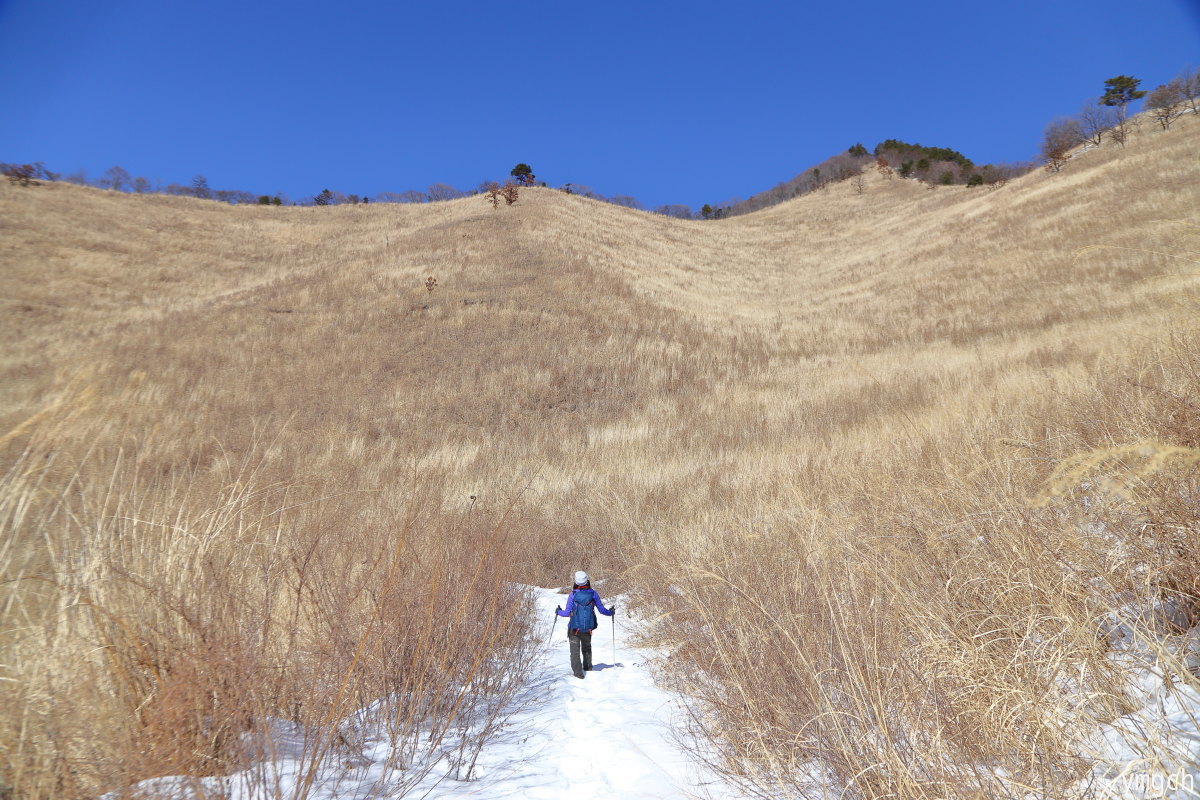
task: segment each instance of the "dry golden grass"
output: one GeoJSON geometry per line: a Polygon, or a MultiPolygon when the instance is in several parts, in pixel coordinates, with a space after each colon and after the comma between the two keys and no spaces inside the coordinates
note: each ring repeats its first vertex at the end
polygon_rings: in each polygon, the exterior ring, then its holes
{"type": "MultiPolygon", "coordinates": [[[[331,720],[358,701],[397,695],[398,740],[453,707],[448,665],[471,672],[483,630],[499,652],[520,655],[525,627],[507,582],[555,584],[575,568],[626,573],[639,597],[667,615],[658,635],[676,647],[669,671],[702,700],[700,718],[724,742],[722,767],[753,786],[785,785],[809,759],[821,759],[832,783],[862,797],[999,796],[993,769],[1053,796],[1080,774],[1084,761],[1074,749],[1088,724],[1125,707],[1092,623],[1111,591],[1186,591],[1190,551],[1180,544],[1170,558],[1133,536],[1121,552],[1089,532],[1069,491],[1044,508],[1032,503],[1058,462],[1077,452],[1108,452],[1080,465],[1113,471],[1117,447],[1152,439],[1182,449],[1196,391],[1190,331],[1173,352],[1153,348],[1194,313],[1200,282],[1200,223],[1193,189],[1200,121],[1191,118],[1070,161],[1060,174],[1034,173],[998,189],[934,188],[871,174],[865,194],[840,184],[752,215],[709,224],[672,220],[537,188],[495,211],[480,197],[433,205],[312,208],[228,207],[193,199],[121,195],[70,186],[0,187],[4,448],[0,736],[7,744],[0,778],[22,796],[87,795],[156,774],[225,770],[241,756],[227,742],[270,716],[293,716],[332,736],[331,720]],[[1082,673],[1098,699],[1079,712],[1063,682],[1082,673]],[[445,621],[482,594],[500,599],[459,626],[445,621]],[[1132,586],[1152,549],[1158,583],[1132,586]],[[1096,379],[1125,371],[1151,390],[1096,379]],[[314,680],[329,689],[294,707],[314,680]],[[1185,421],[1163,427],[1157,403],[1185,421]]],[[[1115,536],[1180,493],[1162,488],[1098,504],[1115,536]]]]}

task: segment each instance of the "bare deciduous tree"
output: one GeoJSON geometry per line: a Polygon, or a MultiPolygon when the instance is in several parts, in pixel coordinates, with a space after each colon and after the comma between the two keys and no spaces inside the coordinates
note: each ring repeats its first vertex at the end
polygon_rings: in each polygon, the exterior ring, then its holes
{"type": "Polygon", "coordinates": [[[1200,113],[1200,68],[1190,68],[1185,70],[1177,79],[1184,100],[1193,113],[1200,113]]]}
{"type": "Polygon", "coordinates": [[[133,182],[133,191],[138,194],[143,194],[149,192],[151,188],[150,182],[144,176],[137,176],[133,182]]]}
{"type": "Polygon", "coordinates": [[[665,204],[659,206],[654,209],[654,213],[678,219],[690,219],[694,216],[690,206],[679,204],[665,204]]]}
{"type": "Polygon", "coordinates": [[[193,179],[191,189],[192,196],[202,199],[211,199],[212,194],[205,176],[201,175],[196,175],[193,179]]]}
{"type": "Polygon", "coordinates": [[[256,198],[251,194],[242,190],[214,190],[212,193],[212,198],[220,202],[235,204],[250,204],[254,203],[256,198]]]}
{"type": "Polygon", "coordinates": [[[413,190],[408,190],[400,193],[387,191],[378,193],[375,197],[375,202],[392,203],[425,203],[427,198],[424,193],[413,190]]]}
{"type": "Polygon", "coordinates": [[[1083,142],[1083,135],[1078,121],[1070,118],[1060,118],[1052,122],[1045,128],[1041,150],[1048,171],[1058,172],[1070,157],[1070,151],[1083,142]]]}
{"type": "Polygon", "coordinates": [[[1128,117],[1121,121],[1109,131],[1109,135],[1112,142],[1123,148],[1133,133],[1137,131],[1140,127],[1142,119],[1136,116],[1128,117]]]}
{"type": "Polygon", "coordinates": [[[124,191],[126,187],[131,185],[132,179],[128,171],[118,165],[115,165],[107,170],[100,179],[98,183],[101,188],[110,189],[117,191],[124,191]]]}
{"type": "Polygon", "coordinates": [[[1102,143],[1104,134],[1111,130],[1117,123],[1116,109],[1102,104],[1099,99],[1093,98],[1085,103],[1081,109],[1078,116],[1080,131],[1084,141],[1098,146],[1102,143]]]}
{"type": "Polygon", "coordinates": [[[1173,121],[1183,113],[1185,98],[1179,78],[1167,84],[1161,85],[1149,93],[1146,99],[1146,107],[1150,110],[1152,118],[1161,125],[1162,130],[1167,130],[1173,121]]]}
{"type": "Polygon", "coordinates": [[[1022,162],[1000,163],[989,165],[985,172],[985,185],[990,188],[998,188],[1006,185],[1011,180],[1026,174],[1037,168],[1036,162],[1022,162]]]}
{"type": "Polygon", "coordinates": [[[615,195],[607,199],[608,203],[623,207],[642,210],[644,209],[643,205],[635,198],[631,196],[621,195],[615,195]]]}
{"type": "Polygon", "coordinates": [[[429,186],[427,190],[427,196],[431,202],[435,202],[454,199],[464,196],[463,193],[452,186],[442,183],[434,183],[429,186]]]}

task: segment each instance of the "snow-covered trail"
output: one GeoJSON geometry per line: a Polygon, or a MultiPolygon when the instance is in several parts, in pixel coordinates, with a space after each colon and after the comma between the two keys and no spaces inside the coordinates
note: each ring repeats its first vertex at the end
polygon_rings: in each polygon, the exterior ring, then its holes
{"type": "MultiPolygon", "coordinates": [[[[550,799],[559,800],[566,796],[602,798],[606,800],[709,798],[720,800],[742,797],[702,769],[679,745],[682,712],[677,698],[655,685],[649,663],[656,653],[631,646],[636,623],[618,609],[614,663],[612,620],[601,615],[593,641],[593,671],[580,681],[570,673],[565,619],[560,619],[551,634],[555,606],[565,604],[566,596],[551,589],[535,589],[539,627],[546,639],[531,681],[529,705],[511,718],[505,730],[484,748],[477,765],[477,780],[464,783],[442,781],[427,797],[453,800],[466,797],[550,799]]],[[[604,599],[606,604],[622,602],[620,597],[604,599]]]]}
{"type": "MultiPolygon", "coordinates": [[[[470,780],[459,780],[461,757],[453,740],[412,758],[407,769],[393,770],[394,745],[369,708],[354,713],[339,726],[360,744],[321,762],[306,789],[313,743],[324,736],[275,719],[270,749],[276,757],[233,775],[218,777],[171,776],[143,781],[132,794],[109,793],[102,800],[133,796],[163,800],[201,800],[218,795],[233,800],[300,798],[307,800],[368,800],[400,796],[425,800],[562,800],[573,796],[610,800],[734,800],[744,796],[720,780],[686,753],[687,728],[681,699],[655,685],[652,662],[662,654],[633,646],[639,623],[620,610],[615,638],[610,618],[602,617],[593,641],[593,671],[580,681],[570,671],[565,618],[554,625],[554,609],[567,599],[555,589],[532,589],[538,640],[530,675],[503,725],[485,740],[470,780]]],[[[1200,693],[1176,681],[1164,682],[1165,673],[1129,663],[1130,676],[1141,682],[1142,707],[1101,727],[1090,747],[1097,766],[1080,784],[1080,796],[1094,791],[1098,797],[1134,800],[1200,798],[1200,693]]],[[[623,597],[610,597],[605,603],[623,606],[623,597]]]]}
{"type": "MultiPolygon", "coordinates": [[[[293,723],[275,719],[271,725],[271,759],[242,772],[220,777],[171,776],[143,781],[129,793],[109,793],[102,800],[133,796],[163,800],[200,800],[218,795],[233,800],[300,798],[307,800],[366,800],[400,796],[425,800],[557,800],[575,796],[611,800],[734,800],[744,796],[715,776],[686,753],[687,728],[681,699],[655,685],[652,662],[662,654],[633,646],[639,623],[619,611],[615,642],[610,618],[601,616],[593,642],[593,671],[580,681],[570,671],[565,618],[552,627],[555,607],[565,603],[566,596],[553,589],[533,589],[538,641],[531,672],[504,724],[486,739],[470,780],[459,780],[461,757],[453,740],[412,758],[407,769],[393,770],[394,745],[370,708],[358,710],[338,727],[359,743],[316,766],[306,789],[314,742],[326,737],[322,732],[306,732],[293,723]]],[[[1132,680],[1141,682],[1142,707],[1101,727],[1088,749],[1097,760],[1093,773],[1080,782],[1080,796],[1094,790],[1100,798],[1200,798],[1200,692],[1166,677],[1162,669],[1138,666],[1136,659],[1127,666],[1132,680]]],[[[609,597],[605,603],[623,606],[623,597],[609,597]]]]}
{"type": "MultiPolygon", "coordinates": [[[[172,776],[147,780],[135,786],[135,796],[165,800],[195,800],[218,795],[233,800],[300,797],[310,800],[362,800],[401,796],[426,800],[462,800],[466,798],[545,800],[576,796],[610,800],[731,800],[742,797],[694,762],[679,743],[686,736],[680,699],[655,685],[649,662],[659,654],[632,646],[637,623],[619,610],[616,628],[616,659],[612,658],[614,638],[610,618],[602,616],[593,641],[593,671],[578,680],[570,671],[565,618],[552,627],[555,607],[565,603],[566,596],[553,589],[534,589],[538,644],[530,676],[517,697],[516,710],[483,745],[470,780],[459,780],[454,741],[413,759],[408,770],[391,770],[393,744],[369,708],[354,713],[340,726],[361,744],[322,763],[310,777],[311,786],[305,787],[313,746],[322,736],[281,720],[272,721],[269,749],[276,758],[258,762],[246,771],[219,777],[172,776]]],[[[117,793],[110,793],[101,800],[117,800],[117,793]]],[[[622,597],[604,599],[622,605],[622,597]]]]}

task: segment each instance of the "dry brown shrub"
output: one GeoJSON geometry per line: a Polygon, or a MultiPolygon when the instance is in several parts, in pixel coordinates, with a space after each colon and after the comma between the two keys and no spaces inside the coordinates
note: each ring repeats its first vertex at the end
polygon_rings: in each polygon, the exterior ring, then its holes
{"type": "Polygon", "coordinates": [[[36,179],[37,175],[37,169],[34,165],[26,164],[22,165],[5,163],[0,166],[0,173],[7,177],[11,183],[24,186],[35,185],[39,183],[36,179]]]}
{"type": "Polygon", "coordinates": [[[493,182],[488,185],[488,186],[485,192],[485,197],[491,204],[494,209],[498,209],[499,203],[502,196],[502,191],[500,185],[493,182]]]}
{"type": "Polygon", "coordinates": [[[519,195],[519,186],[515,183],[508,183],[502,186],[494,182],[488,184],[485,194],[486,199],[492,204],[493,209],[497,209],[502,198],[509,207],[518,201],[519,195]]]}

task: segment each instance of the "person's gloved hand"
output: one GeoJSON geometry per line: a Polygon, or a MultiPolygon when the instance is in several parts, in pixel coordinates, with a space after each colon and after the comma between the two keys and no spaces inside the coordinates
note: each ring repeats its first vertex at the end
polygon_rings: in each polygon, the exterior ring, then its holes
{"type": "Polygon", "coordinates": [[[614,605],[611,607],[611,611],[615,614],[617,610],[617,606],[615,605],[614,605]]]}
{"type": "Polygon", "coordinates": [[[557,612],[561,612],[562,611],[562,607],[561,606],[557,606],[556,609],[557,612]]]}

